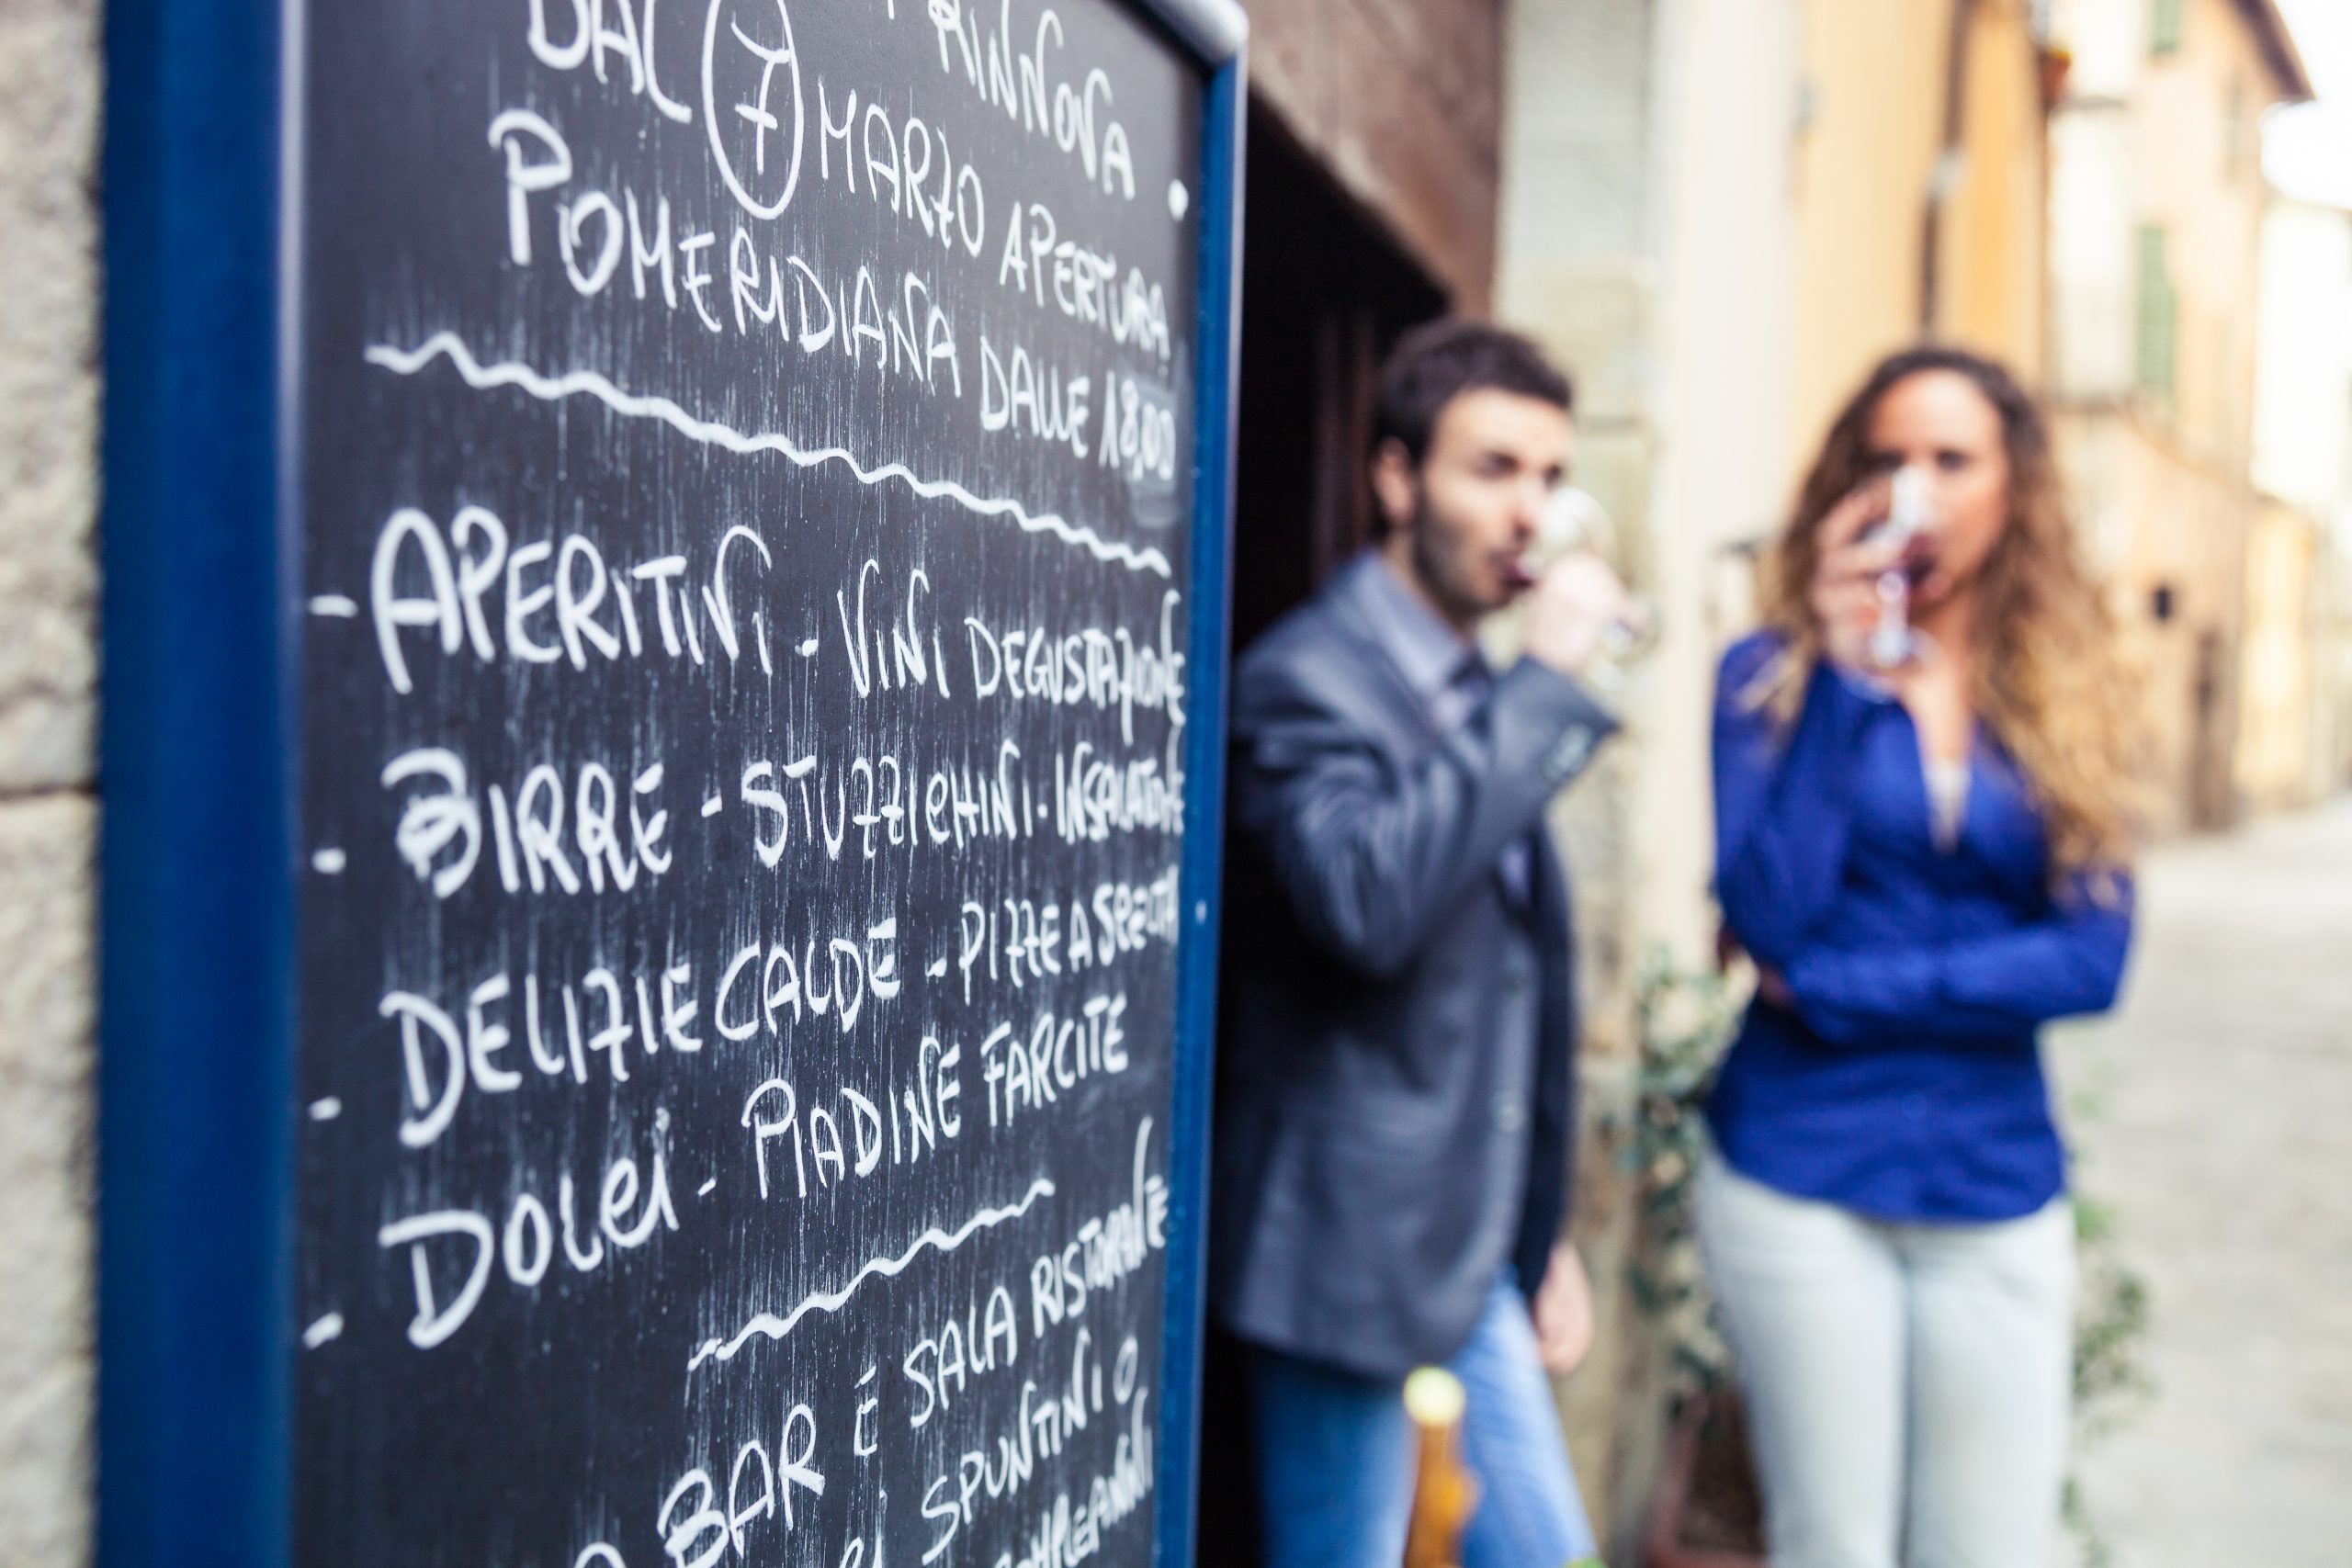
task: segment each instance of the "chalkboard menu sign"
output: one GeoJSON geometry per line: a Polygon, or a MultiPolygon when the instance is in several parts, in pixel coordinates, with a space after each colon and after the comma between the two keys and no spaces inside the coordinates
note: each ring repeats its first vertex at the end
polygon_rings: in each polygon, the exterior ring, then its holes
{"type": "Polygon", "coordinates": [[[1154,15],[1104,0],[347,0],[311,8],[298,39],[289,356],[300,591],[292,1418],[292,1558],[313,1568],[1143,1563],[1152,1556],[1168,1382],[1164,1342],[1171,1247],[1190,1243],[1171,1185],[1182,967],[1211,934],[1185,845],[1202,831],[1196,746],[1222,581],[1202,579],[1201,419],[1225,394],[1203,381],[1207,65],[1154,15]]]}

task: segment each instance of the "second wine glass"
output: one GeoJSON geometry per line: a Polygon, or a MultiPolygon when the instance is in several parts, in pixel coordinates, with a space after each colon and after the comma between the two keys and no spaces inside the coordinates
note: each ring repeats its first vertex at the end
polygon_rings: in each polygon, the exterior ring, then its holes
{"type": "Polygon", "coordinates": [[[1895,473],[1891,483],[1888,518],[1867,536],[1895,547],[1895,562],[1876,581],[1880,613],[1867,643],[1870,660],[1881,673],[1890,673],[1932,657],[1933,641],[1910,623],[1912,591],[1932,570],[1937,557],[1932,476],[1923,468],[1905,467],[1895,473]]]}

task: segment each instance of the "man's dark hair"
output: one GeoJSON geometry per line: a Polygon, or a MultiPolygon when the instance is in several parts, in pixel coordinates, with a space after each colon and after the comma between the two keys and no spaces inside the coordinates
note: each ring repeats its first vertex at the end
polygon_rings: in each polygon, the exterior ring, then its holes
{"type": "Polygon", "coordinates": [[[1417,468],[1424,461],[1442,410],[1454,398],[1473,390],[1496,389],[1555,404],[1566,412],[1574,410],[1571,380],[1526,337],[1483,321],[1446,317],[1407,332],[1391,352],[1380,373],[1371,435],[1374,455],[1390,440],[1399,443],[1417,468]]]}

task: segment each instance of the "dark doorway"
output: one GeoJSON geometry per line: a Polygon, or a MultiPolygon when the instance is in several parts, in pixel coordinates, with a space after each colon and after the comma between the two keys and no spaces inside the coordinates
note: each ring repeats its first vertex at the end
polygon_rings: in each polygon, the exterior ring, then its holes
{"type": "Polygon", "coordinates": [[[2196,831],[2222,831],[2234,825],[2238,816],[2233,763],[2236,742],[2236,694],[2232,689],[2232,662],[2220,628],[2209,626],[2199,629],[2195,653],[2188,825],[2196,831]]]}
{"type": "Polygon", "coordinates": [[[1313,161],[1271,111],[1253,102],[1249,127],[1234,585],[1235,648],[1240,649],[1283,612],[1304,598],[1366,537],[1369,505],[1363,456],[1380,359],[1405,329],[1445,310],[1446,295],[1313,161]]]}
{"type": "MultiPolygon", "coordinates": [[[[1241,650],[1281,615],[1304,600],[1368,538],[1369,500],[1363,456],[1377,369],[1383,355],[1408,327],[1444,312],[1447,297],[1367,214],[1346,197],[1264,106],[1252,102],[1250,115],[1233,592],[1234,647],[1241,650]]],[[[1196,1562],[1207,1568],[1256,1568],[1257,1525],[1242,1349],[1212,1330],[1205,1359],[1196,1562]]]]}

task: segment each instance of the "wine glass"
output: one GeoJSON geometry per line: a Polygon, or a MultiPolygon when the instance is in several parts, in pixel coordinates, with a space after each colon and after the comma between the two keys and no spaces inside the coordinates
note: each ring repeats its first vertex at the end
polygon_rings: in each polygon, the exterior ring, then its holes
{"type": "MultiPolygon", "coordinates": [[[[1616,542],[1613,521],[1599,499],[1579,487],[1563,484],[1553,491],[1538,525],[1536,537],[1521,561],[1521,570],[1532,582],[1560,559],[1582,550],[1613,562],[1616,542]]],[[[1587,673],[1595,685],[1612,692],[1623,688],[1632,668],[1651,654],[1660,638],[1661,622],[1657,604],[1645,595],[1628,593],[1625,613],[1602,631],[1599,657],[1587,673]]]]}
{"type": "Polygon", "coordinates": [[[1871,663],[1881,672],[1893,672],[1934,656],[1934,640],[1910,623],[1911,593],[1935,567],[1938,552],[1931,476],[1924,467],[1905,466],[1893,476],[1888,518],[1867,536],[1895,547],[1894,562],[1875,582],[1881,614],[1869,637],[1867,650],[1871,663]]]}

